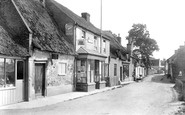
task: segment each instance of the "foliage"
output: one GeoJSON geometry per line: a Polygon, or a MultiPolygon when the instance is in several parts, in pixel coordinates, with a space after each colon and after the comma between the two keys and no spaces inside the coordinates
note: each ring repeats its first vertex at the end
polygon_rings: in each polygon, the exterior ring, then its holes
{"type": "Polygon", "coordinates": [[[145,24],[133,24],[132,29],[128,31],[129,35],[125,38],[128,40],[132,42],[133,44],[134,49],[133,51],[134,55],[138,56],[138,58],[140,54],[141,59],[147,69],[148,68],[150,67],[150,62],[149,58],[153,55],[152,53],[159,50],[159,48],[156,41],[154,39],[150,38],[150,35],[145,24]]]}

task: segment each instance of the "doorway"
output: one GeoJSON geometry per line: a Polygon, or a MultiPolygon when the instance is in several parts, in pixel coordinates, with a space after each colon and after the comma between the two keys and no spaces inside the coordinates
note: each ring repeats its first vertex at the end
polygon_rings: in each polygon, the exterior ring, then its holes
{"type": "Polygon", "coordinates": [[[45,64],[41,63],[36,63],[35,66],[35,88],[34,86],[35,90],[35,95],[36,97],[40,97],[44,96],[45,92],[45,64]]]}
{"type": "Polygon", "coordinates": [[[24,74],[25,70],[24,72],[25,65],[24,67],[24,61],[18,60],[17,59],[16,68],[17,68],[16,71],[17,76],[16,85],[16,98],[17,102],[21,102],[24,101],[25,96],[24,93],[25,95],[24,88],[24,80],[25,72],[24,74]]]}
{"type": "Polygon", "coordinates": [[[122,78],[122,76],[123,70],[121,66],[120,69],[120,81],[124,80],[122,78]]]}

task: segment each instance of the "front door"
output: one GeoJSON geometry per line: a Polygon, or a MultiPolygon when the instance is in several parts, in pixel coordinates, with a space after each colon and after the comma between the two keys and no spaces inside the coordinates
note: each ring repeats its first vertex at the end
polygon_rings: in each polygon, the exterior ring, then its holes
{"type": "Polygon", "coordinates": [[[123,72],[122,67],[120,67],[120,81],[122,81],[122,74],[123,72]]]}
{"type": "Polygon", "coordinates": [[[37,64],[35,64],[35,93],[36,97],[44,96],[45,86],[45,64],[39,63],[37,64]]]}
{"type": "Polygon", "coordinates": [[[17,69],[16,75],[17,73],[16,87],[16,101],[19,102],[24,101],[24,93],[25,95],[24,90],[24,74],[25,76],[24,71],[24,67],[25,69],[24,62],[22,61],[17,61],[16,66],[17,64],[17,68],[16,71],[17,69]]]}
{"type": "Polygon", "coordinates": [[[100,76],[99,69],[99,60],[95,60],[95,79],[96,85],[96,89],[99,89],[100,76]]]}

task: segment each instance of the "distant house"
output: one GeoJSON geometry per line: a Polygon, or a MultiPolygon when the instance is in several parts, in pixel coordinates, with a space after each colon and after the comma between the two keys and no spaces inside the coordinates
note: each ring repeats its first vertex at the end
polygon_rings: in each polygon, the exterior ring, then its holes
{"type": "Polygon", "coordinates": [[[106,37],[101,34],[101,30],[95,27],[90,21],[90,14],[86,13],[81,13],[81,17],[77,15],[73,12],[64,6],[60,4],[53,0],[46,0],[46,4],[45,6],[48,10],[50,15],[55,19],[56,23],[61,31],[69,38],[68,41],[72,42],[73,45],[78,55],[76,58],[75,72],[76,86],[76,90],[79,91],[90,91],[92,90],[104,88],[106,84],[105,79],[106,76],[108,76],[108,71],[109,59],[108,61],[109,54],[110,40],[106,37]]]}
{"type": "Polygon", "coordinates": [[[108,85],[111,86],[115,86],[121,83],[122,82],[123,82],[129,78],[129,63],[127,57],[127,53],[128,55],[127,49],[121,45],[121,38],[118,34],[118,36],[114,34],[110,31],[105,31],[103,32],[105,36],[109,37],[110,41],[110,59],[109,72],[108,83],[109,81],[108,85]]]}
{"type": "Polygon", "coordinates": [[[166,65],[167,69],[166,67],[167,70],[166,70],[169,77],[171,77],[174,82],[176,78],[180,77],[184,77],[185,73],[185,46],[180,46],[179,49],[176,50],[174,54],[174,55],[171,56],[167,61],[166,65]]]}
{"type": "Polygon", "coordinates": [[[150,58],[151,68],[150,70],[149,68],[149,74],[153,74],[162,73],[161,67],[162,68],[161,64],[161,60],[160,59],[156,59],[152,57],[150,58]]]}
{"type": "Polygon", "coordinates": [[[44,1],[36,0],[1,0],[0,3],[0,68],[0,106],[3,105],[24,101],[28,101],[37,98],[59,94],[74,91],[74,56],[76,55],[75,50],[72,44],[68,41],[66,41],[66,37],[58,28],[53,18],[49,15],[45,6],[44,1]]]}
{"type": "Polygon", "coordinates": [[[146,75],[146,69],[140,56],[142,55],[138,52],[137,51],[136,49],[134,52],[134,40],[133,42],[132,38],[128,38],[130,39],[126,39],[128,40],[127,49],[127,50],[129,54],[129,63],[130,61],[129,66],[129,77],[131,80],[135,80],[140,79],[146,75]]]}

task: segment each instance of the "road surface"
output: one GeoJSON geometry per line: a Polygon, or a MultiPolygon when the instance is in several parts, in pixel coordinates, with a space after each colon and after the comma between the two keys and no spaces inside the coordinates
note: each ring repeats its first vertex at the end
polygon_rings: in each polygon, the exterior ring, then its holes
{"type": "Polygon", "coordinates": [[[130,84],[120,88],[113,90],[93,95],[88,96],[81,98],[69,101],[63,102],[53,105],[37,108],[32,109],[14,110],[0,110],[0,114],[5,115],[173,115],[175,111],[177,111],[178,107],[176,104],[176,93],[173,89],[174,84],[169,83],[167,79],[160,75],[152,75],[147,77],[143,80],[143,81],[130,84]]]}

